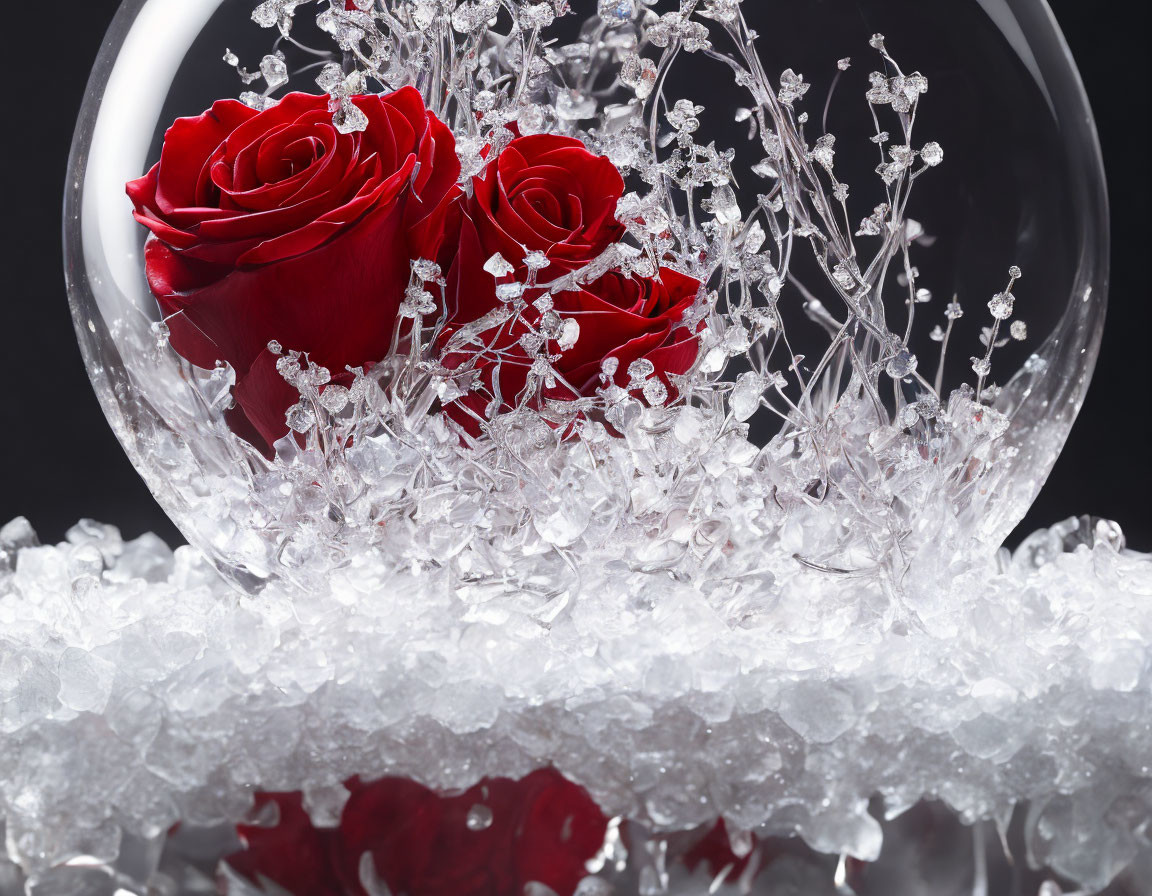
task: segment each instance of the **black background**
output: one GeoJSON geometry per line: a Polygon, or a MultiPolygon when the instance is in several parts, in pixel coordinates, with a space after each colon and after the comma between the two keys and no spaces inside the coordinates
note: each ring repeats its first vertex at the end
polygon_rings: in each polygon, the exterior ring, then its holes
{"type": "MultiPolygon", "coordinates": [[[[57,8],[50,45],[18,32],[5,46],[9,87],[5,104],[6,138],[2,144],[4,297],[0,305],[0,374],[3,384],[0,448],[0,524],[16,515],[28,516],[44,540],[58,540],[79,517],[90,517],[117,524],[129,538],[151,529],[172,543],[183,541],[135,473],[103,417],[83,368],[65,299],[60,246],[60,204],[72,129],[102,36],[118,4],[117,0],[68,0],[57,8]]],[[[1113,203],[1113,245],[1111,303],[1100,362],[1083,412],[1050,480],[1015,537],[1077,512],[1117,519],[1134,548],[1152,551],[1152,298],[1149,294],[1150,251],[1148,164],[1149,75],[1146,6],[1126,0],[1050,0],[1084,76],[1100,130],[1113,203]]]]}

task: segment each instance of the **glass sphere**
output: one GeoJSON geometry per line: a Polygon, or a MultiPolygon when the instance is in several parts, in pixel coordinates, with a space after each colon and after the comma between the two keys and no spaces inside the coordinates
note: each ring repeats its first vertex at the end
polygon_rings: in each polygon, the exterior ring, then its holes
{"type": "MultiPolygon", "coordinates": [[[[1085,394],[1097,354],[1106,302],[1108,223],[1104,175],[1092,117],[1074,63],[1044,0],[959,0],[941,7],[916,0],[815,0],[801,4],[744,3],[744,14],[772,84],[800,75],[805,86],[806,140],[835,131],[836,175],[852,185],[850,231],[885,198],[872,169],[891,162],[899,141],[873,140],[876,105],[864,99],[879,48],[928,78],[916,125],[925,169],[907,211],[918,272],[912,292],[900,257],[889,274],[888,311],[949,328],[951,348],[938,377],[955,386],[985,354],[980,332],[998,321],[996,358],[985,401],[1009,422],[997,450],[998,476],[962,498],[963,529],[976,543],[995,547],[1026,512],[1060,451],[1085,394]],[[1024,272],[1009,284],[1016,303],[1012,322],[991,307],[1016,265],[1024,272]],[[963,304],[963,318],[947,313],[953,300],[963,304]]],[[[288,520],[284,507],[247,497],[276,476],[275,466],[228,427],[235,371],[197,368],[173,351],[145,275],[145,230],[133,219],[124,186],[157,162],[167,128],[179,117],[198,115],[218,100],[251,89],[240,82],[233,54],[255,72],[277,35],[254,24],[248,0],[125,0],[106,38],[79,118],[69,171],[64,224],[71,310],[90,377],[113,429],[158,501],[194,546],[204,551],[228,577],[250,590],[273,578],[307,578],[300,570],[348,560],[338,535],[356,498],[340,490],[317,493],[288,520]]],[[[669,71],[661,86],[669,105],[683,96],[702,105],[697,143],[741,146],[754,119],[723,65],[699,55],[669,71]]],[[[942,329],[918,325],[881,363],[897,386],[877,398],[898,415],[917,364],[930,385],[942,329]]],[[[789,332],[795,368],[809,369],[826,344],[815,305],[806,303],[807,323],[789,332]]],[[[319,93],[307,52],[280,41],[293,63],[280,90],[319,93]]],[[[543,116],[562,129],[579,117],[573,96],[555,95],[543,116]]],[[[311,5],[292,6],[299,25],[292,39],[323,41],[311,5]]],[[[742,209],[754,208],[764,188],[738,172],[736,200],[742,209]]],[[[750,441],[769,444],[780,426],[757,416],[751,420],[750,441]]],[[[790,272],[799,279],[817,268],[810,257],[790,272]]],[[[620,4],[626,16],[644,15],[641,4],[620,4]]]]}

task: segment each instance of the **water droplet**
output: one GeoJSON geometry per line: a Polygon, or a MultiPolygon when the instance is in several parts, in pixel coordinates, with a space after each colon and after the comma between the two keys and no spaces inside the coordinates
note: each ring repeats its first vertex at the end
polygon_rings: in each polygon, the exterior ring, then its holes
{"type": "Polygon", "coordinates": [[[466,819],[466,826],[471,831],[477,832],[485,830],[489,828],[493,821],[493,814],[490,808],[482,804],[475,804],[469,810],[466,819]]]}

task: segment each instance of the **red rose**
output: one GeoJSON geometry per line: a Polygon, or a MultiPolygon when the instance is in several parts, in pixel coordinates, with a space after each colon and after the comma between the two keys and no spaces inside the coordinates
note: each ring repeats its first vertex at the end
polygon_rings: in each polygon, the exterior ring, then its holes
{"type": "Polygon", "coordinates": [[[228,858],[229,866],[254,883],[266,876],[297,896],[368,896],[361,877],[366,855],[377,877],[394,893],[410,896],[520,896],[529,882],[543,883],[561,896],[571,896],[587,873],[586,864],[602,846],[608,822],[585,791],[552,770],[539,770],[518,781],[501,778],[487,779],[457,796],[443,797],[409,779],[389,778],[366,784],[355,780],[347,784],[352,792],[336,830],[316,830],[303,812],[299,795],[264,796],[259,802],[274,800],[281,810],[276,828],[239,827],[245,850],[228,858]]]}
{"type": "MultiPolygon", "coordinates": [[[[473,184],[473,196],[462,203],[461,243],[449,276],[448,324],[440,338],[441,349],[462,326],[477,320],[500,306],[496,279],[484,267],[498,252],[514,270],[500,282],[527,284],[530,270],[524,259],[530,253],[542,253],[548,265],[538,269],[536,282],[546,284],[591,262],[622,237],[624,229],[614,216],[624,185],[619,173],[608,159],[591,154],[579,140],[549,134],[515,138],[473,184]]],[[[557,341],[545,346],[549,355],[561,354],[553,367],[559,377],[541,391],[546,399],[563,400],[592,396],[600,385],[601,364],[609,357],[617,359],[616,385],[627,386],[629,364],[646,357],[670,395],[675,394],[667,375],[684,373],[696,359],[697,343],[694,333],[678,325],[696,297],[700,282],[665,268],[655,280],[611,273],[579,290],[556,293],[552,310],[569,329],[563,334],[570,341],[576,325],[580,326],[577,341],[561,352],[557,341]]],[[[441,360],[452,370],[475,360],[480,387],[446,408],[453,418],[475,436],[497,392],[502,399],[498,411],[508,411],[526,397],[532,355],[519,340],[544,322],[544,314],[531,303],[545,291],[529,288],[524,297],[530,302],[519,317],[482,333],[471,345],[456,346],[441,360]]]]}
{"type": "MultiPolygon", "coordinates": [[[[698,355],[698,340],[695,329],[680,325],[685,313],[694,305],[700,286],[699,281],[664,267],[654,279],[611,272],[579,290],[555,293],[551,310],[561,321],[572,320],[580,328],[575,343],[561,351],[550,343],[547,353],[559,356],[551,365],[556,377],[554,384],[542,383],[541,398],[560,401],[592,396],[606,384],[600,377],[605,359],[615,359],[617,367],[610,382],[621,387],[630,386],[629,366],[641,359],[652,363],[652,378],[657,379],[670,399],[678,393],[668,376],[686,373],[698,355]]],[[[533,328],[540,330],[543,315],[531,303],[519,317],[477,337],[485,348],[475,368],[480,386],[447,407],[451,417],[475,436],[498,389],[503,401],[498,411],[509,411],[523,398],[529,382],[531,356],[519,340],[533,328]]],[[[470,361],[477,345],[444,356],[444,366],[454,369],[470,361]]],[[[445,340],[454,332],[447,329],[445,340]]]]}
{"type": "Polygon", "coordinates": [[[197,366],[210,369],[221,359],[236,370],[234,428],[264,450],[286,433],[285,412],[299,397],[275,370],[276,357],[266,347],[273,339],[339,375],[348,367],[380,361],[390,347],[396,313],[409,279],[411,259],[436,257],[444,240],[447,215],[458,193],[459,164],[451,130],[427,111],[417,90],[407,87],[388,96],[358,96],[352,101],[368,120],[365,131],[343,135],[334,127],[326,96],[291,94],[263,113],[231,100],[218,102],[200,117],[178,120],[166,134],[160,161],[146,176],[127,185],[137,219],[153,232],[146,246],[147,277],[167,322],[173,349],[197,366]]]}
{"type": "Polygon", "coordinates": [[[551,264],[542,274],[542,282],[572,271],[594,259],[623,235],[625,229],[615,219],[616,206],[625,189],[620,173],[607,158],[593,155],[576,139],[545,134],[514,138],[480,177],[473,179],[473,194],[464,204],[464,236],[457,264],[454,268],[449,291],[455,294],[458,313],[466,315],[479,309],[478,292],[494,301],[493,278],[482,269],[486,261],[498,252],[521,273],[525,270],[524,257],[529,252],[544,252],[551,264]]]}

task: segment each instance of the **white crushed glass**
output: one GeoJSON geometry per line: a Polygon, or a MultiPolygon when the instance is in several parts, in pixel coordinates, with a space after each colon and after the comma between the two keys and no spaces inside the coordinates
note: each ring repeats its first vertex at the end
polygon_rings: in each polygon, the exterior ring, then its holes
{"type": "MultiPolygon", "coordinates": [[[[1029,537],[1016,552],[965,562],[920,560],[897,607],[876,580],[820,572],[777,554],[818,544],[835,525],[824,511],[799,514],[778,546],[715,543],[740,559],[728,573],[693,582],[642,572],[642,562],[584,562],[577,577],[550,591],[532,585],[515,558],[493,551],[470,562],[506,564],[507,585],[470,586],[445,568],[412,576],[372,551],[355,554],[324,591],[292,595],[272,584],[254,598],[234,592],[191,547],[170,549],[152,534],[125,543],[115,528],[83,521],[58,545],[40,546],[25,519],[0,528],[0,797],[10,856],[33,871],[100,848],[115,853],[119,835],[151,836],[178,821],[202,825],[235,821],[249,808],[254,789],[304,790],[317,822],[330,824],[341,803],[332,789],[349,776],[404,775],[440,788],[466,788],[482,774],[519,776],[547,764],[588,788],[609,815],[628,815],[658,829],[686,829],[723,815],[736,830],[785,828],[820,850],[875,859],[882,837],[867,800],[879,793],[893,816],[928,795],[946,801],[966,819],[1005,819],[1013,803],[1029,799],[1038,815],[1030,848],[1052,867],[1100,886],[1139,852],[1139,833],[1116,814],[1119,803],[1147,814],[1152,773],[1152,557],[1124,550],[1114,525],[1077,519],[1029,537]],[[775,559],[775,576],[757,571],[775,559]]],[[[566,544],[591,522],[574,501],[557,495],[548,539],[566,544]]],[[[622,553],[643,561],[644,537],[632,532],[622,553]]],[[[549,563],[538,556],[533,573],[546,580],[549,563]]],[[[485,825],[483,806],[468,824],[485,825]]]]}

